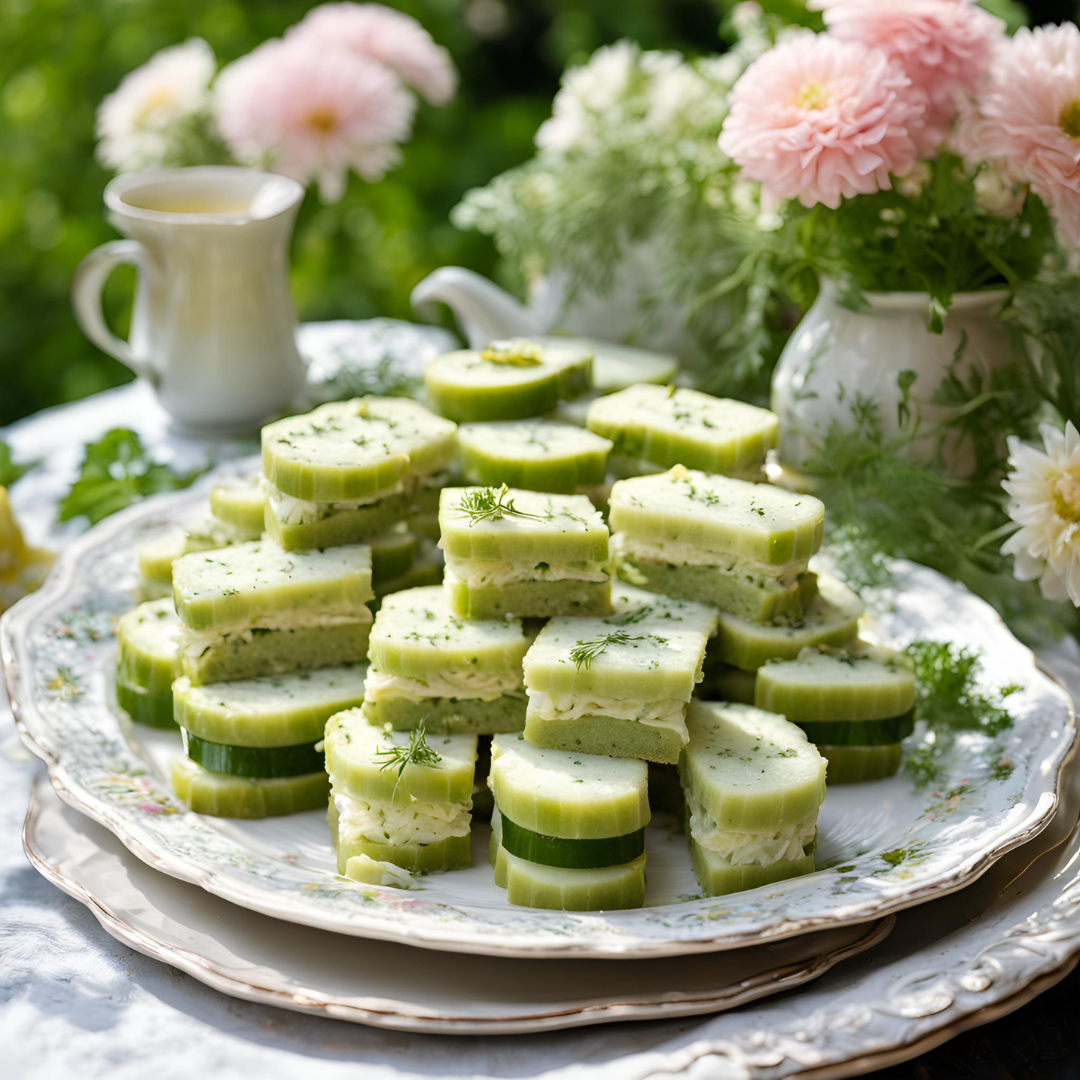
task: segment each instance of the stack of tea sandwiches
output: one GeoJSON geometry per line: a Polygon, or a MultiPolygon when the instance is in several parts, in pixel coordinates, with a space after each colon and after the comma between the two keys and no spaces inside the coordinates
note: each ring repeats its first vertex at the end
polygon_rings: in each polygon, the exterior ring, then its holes
{"type": "Polygon", "coordinates": [[[777,417],[764,409],[658,383],[671,375],[664,359],[551,338],[505,341],[440,357],[425,372],[429,408],[406,399],[368,398],[327,405],[263,428],[262,480],[218,491],[211,524],[145,558],[144,580],[171,584],[172,597],[141,605],[120,620],[117,698],[135,720],[180,725],[185,753],[172,767],[176,794],[198,812],[251,817],[326,806],[340,874],[365,883],[406,887],[415,875],[470,867],[473,818],[490,818],[493,875],[511,904],[582,911],[640,906],[645,899],[647,825],[654,810],[683,817],[694,874],[708,896],[755,887],[811,871],[826,782],[890,776],[913,724],[914,680],[902,657],[857,641],[862,604],[842,583],[808,568],[822,541],[824,510],[820,500],[761,483],[777,417]]]}

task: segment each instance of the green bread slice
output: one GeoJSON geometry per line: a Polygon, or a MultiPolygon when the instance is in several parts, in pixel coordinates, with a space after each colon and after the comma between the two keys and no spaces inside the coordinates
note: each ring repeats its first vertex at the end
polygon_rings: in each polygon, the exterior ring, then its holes
{"type": "Polygon", "coordinates": [[[411,731],[422,725],[430,734],[489,735],[518,732],[525,728],[526,702],[525,694],[504,694],[492,700],[472,698],[437,697],[416,701],[405,698],[383,698],[377,701],[366,701],[361,709],[370,724],[379,727],[388,726],[397,731],[411,731]]]}
{"type": "Polygon", "coordinates": [[[709,896],[719,896],[761,887],[813,872],[815,868],[815,857],[812,849],[800,858],[777,861],[767,866],[752,864],[735,865],[715,851],[711,851],[697,843],[691,837],[688,841],[691,863],[696,878],[704,893],[709,896]]]}
{"type": "Polygon", "coordinates": [[[763,464],[767,451],[777,446],[778,418],[774,413],[739,401],[718,398],[694,390],[641,384],[595,400],[588,409],[587,424],[589,430],[612,440],[617,454],[640,458],[668,467],[679,464],[713,473],[741,471],[763,464]]]}
{"type": "Polygon", "coordinates": [[[473,787],[477,750],[477,737],[462,735],[427,735],[426,744],[438,757],[438,763],[428,765],[409,761],[401,772],[393,751],[403,752],[410,744],[413,733],[389,731],[371,726],[358,708],[336,714],[325,726],[325,748],[327,768],[336,789],[351,797],[371,803],[389,803],[395,806],[407,806],[411,802],[470,804],[473,787]]]}
{"type": "Polygon", "coordinates": [[[228,818],[257,819],[325,808],[329,795],[329,780],[324,772],[272,779],[257,779],[209,772],[185,756],[170,759],[170,777],[174,792],[179,800],[196,813],[228,818]]]}
{"type": "Polygon", "coordinates": [[[323,405],[306,415],[290,417],[265,426],[262,431],[263,476],[272,486],[295,498],[317,502],[350,502],[388,492],[409,476],[427,475],[445,468],[454,457],[456,426],[409,399],[368,397],[323,405]]]}
{"type": "Polygon", "coordinates": [[[308,626],[289,629],[263,629],[239,630],[211,640],[197,638],[184,644],[181,653],[182,672],[194,687],[223,682],[252,679],[365,661],[372,622],[369,617],[319,626],[308,626]]]}
{"type": "Polygon", "coordinates": [[[542,336],[535,339],[542,344],[557,344],[571,342],[593,352],[592,375],[593,387],[606,395],[640,383],[669,384],[679,371],[679,362],[674,356],[594,338],[580,337],[569,339],[553,336],[542,336]]]}
{"type": "Polygon", "coordinates": [[[117,665],[121,678],[128,683],[152,692],[170,694],[173,680],[178,675],[179,661],[179,638],[182,627],[170,597],[141,604],[122,615],[117,623],[117,665]]]}
{"type": "Polygon", "coordinates": [[[254,747],[290,746],[318,741],[322,736],[326,721],[337,712],[360,704],[363,700],[364,665],[357,664],[279,676],[215,684],[201,687],[192,686],[187,678],[178,679],[173,686],[174,710],[177,723],[197,737],[215,743],[254,747]]]}
{"type": "Polygon", "coordinates": [[[571,839],[595,839],[626,835],[644,827],[649,821],[646,766],[643,762],[541,748],[526,742],[522,735],[496,735],[492,741],[492,760],[489,781],[498,809],[524,828],[543,835],[571,839]]]}
{"type": "Polygon", "coordinates": [[[536,746],[567,751],[660,763],[676,764],[686,743],[684,732],[669,726],[656,726],[638,721],[598,715],[586,715],[569,719],[547,719],[531,711],[526,714],[524,734],[527,741],[536,746]]]}
{"type": "Polygon", "coordinates": [[[867,650],[836,652],[806,649],[794,660],[769,662],[758,669],[755,702],[759,707],[782,714],[795,721],[873,721],[900,717],[914,708],[916,689],[915,677],[905,657],[889,650],[872,648],[867,650]]]}
{"type": "Polygon", "coordinates": [[[371,549],[358,545],[326,551],[286,552],[269,540],[234,545],[219,551],[194,553],[178,559],[173,568],[174,597],[179,617],[190,630],[223,630],[261,624],[264,620],[296,615],[362,617],[364,606],[373,596],[371,585],[371,549]]]}
{"type": "Polygon", "coordinates": [[[453,570],[448,568],[444,574],[445,587],[452,610],[464,620],[490,620],[568,616],[582,617],[603,615],[611,610],[610,581],[594,582],[569,580],[516,582],[511,584],[473,587],[456,578],[453,570]]]}
{"type": "Polygon", "coordinates": [[[490,855],[494,866],[496,885],[506,889],[508,902],[516,906],[573,911],[596,911],[629,909],[643,906],[645,894],[645,854],[627,864],[589,869],[576,869],[548,866],[526,861],[507,852],[500,842],[501,823],[497,811],[492,818],[493,829],[490,855]]]}
{"type": "Polygon", "coordinates": [[[260,478],[238,480],[214,486],[210,491],[209,500],[212,515],[233,528],[241,540],[257,540],[264,532],[264,506],[265,498],[260,478]]]}
{"type": "Polygon", "coordinates": [[[815,816],[825,796],[826,762],[799,728],[782,717],[745,705],[694,701],[687,710],[688,744],[679,763],[680,778],[687,795],[701,805],[719,829],[736,832],[758,832],[798,823],[815,816]]]}
{"type": "Polygon", "coordinates": [[[556,563],[600,561],[606,563],[609,557],[609,532],[599,513],[586,496],[542,493],[520,489],[473,488],[443,488],[439,501],[440,545],[448,558],[487,561],[507,561],[530,566],[539,562],[556,563]],[[488,507],[486,512],[469,508],[488,507]]]}
{"type": "Polygon", "coordinates": [[[518,672],[528,647],[521,622],[512,620],[466,621],[453,613],[447,592],[440,585],[406,590],[384,597],[372,630],[369,652],[372,665],[388,674],[422,680],[433,674],[482,672],[506,677],[518,672]]]}
{"type": "Polygon", "coordinates": [[[830,785],[873,781],[892,777],[899,768],[902,758],[902,747],[899,742],[890,745],[870,746],[835,746],[821,745],[817,748],[828,763],[827,779],[830,785]]]}
{"type": "Polygon", "coordinates": [[[726,572],[715,566],[655,562],[630,555],[624,549],[622,533],[616,533],[612,540],[616,573],[625,581],[649,591],[706,604],[756,622],[765,622],[781,616],[801,616],[806,606],[817,594],[816,575],[807,572],[786,580],[739,572],[726,572]]]}
{"type": "Polygon", "coordinates": [[[548,622],[526,654],[523,667],[526,688],[548,694],[589,693],[626,700],[653,702],[668,699],[689,700],[700,678],[707,641],[716,628],[716,611],[699,604],[668,598],[620,584],[612,590],[613,614],[601,618],[555,618],[548,622]]]}
{"type": "Polygon", "coordinates": [[[822,646],[843,647],[856,638],[864,606],[858,596],[837,580],[821,574],[818,579],[819,596],[810,603],[802,616],[794,619],[782,618],[767,624],[760,624],[723,612],[719,613],[719,630],[713,649],[717,660],[747,671],[755,671],[771,660],[795,660],[805,648],[822,646]]]}
{"type": "Polygon", "coordinates": [[[657,545],[679,545],[751,563],[767,575],[771,566],[780,573],[801,570],[821,545],[824,522],[824,505],[813,496],[795,493],[767,484],[756,484],[734,478],[697,472],[677,466],[664,473],[622,480],[613,485],[609,498],[609,521],[612,532],[624,532],[635,540],[657,545]]]}
{"type": "Polygon", "coordinates": [[[530,420],[515,422],[504,421],[462,425],[458,433],[459,456],[465,480],[470,484],[496,486],[506,484],[510,487],[557,493],[574,493],[580,486],[603,484],[606,473],[606,459],[612,445],[609,441],[573,425],[547,420],[530,420]]]}

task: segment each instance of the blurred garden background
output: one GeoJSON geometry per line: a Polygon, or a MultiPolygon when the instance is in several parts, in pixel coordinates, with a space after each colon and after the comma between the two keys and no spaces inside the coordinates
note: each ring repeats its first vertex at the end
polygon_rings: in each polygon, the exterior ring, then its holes
{"type": "MultiPolygon", "coordinates": [[[[403,165],[374,185],[352,178],[344,199],[330,206],[308,197],[297,228],[293,256],[293,289],[302,320],[383,315],[413,318],[408,299],[412,286],[438,265],[460,264],[499,278],[495,248],[487,236],[454,228],[448,215],[465,192],[531,157],[536,129],[548,115],[563,69],[586,59],[599,46],[625,38],[694,55],[724,50],[724,21],[734,0],[403,0],[392,5],[417,17],[452,54],[462,85],[448,108],[422,107],[403,165]]],[[[73,269],[90,249],[115,235],[102,216],[101,193],[110,175],[94,158],[94,116],[99,102],[129,72],[164,47],[198,36],[209,42],[221,62],[229,62],[294,23],[314,4],[296,0],[1,0],[0,36],[0,426],[47,406],[89,394],[126,380],[130,373],[86,342],[70,313],[69,290],[73,269]]],[[[1011,0],[986,0],[986,6],[1012,19],[1037,23],[1077,17],[1076,0],[1043,0],[1023,6],[1011,0]]],[[[132,287],[132,272],[120,271],[109,284],[106,307],[113,324],[124,331],[132,287]]],[[[806,17],[799,0],[768,0],[762,5],[796,19],[806,17]]]]}

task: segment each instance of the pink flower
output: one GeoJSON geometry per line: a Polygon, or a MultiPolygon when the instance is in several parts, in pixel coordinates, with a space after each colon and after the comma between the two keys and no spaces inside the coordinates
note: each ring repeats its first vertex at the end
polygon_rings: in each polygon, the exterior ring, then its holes
{"type": "Polygon", "coordinates": [[[883,53],[861,45],[803,31],[785,40],[756,60],[733,87],[731,107],[720,137],[720,148],[739,165],[747,177],[761,181],[766,198],[796,198],[807,208],[821,202],[835,209],[843,198],[891,188],[890,176],[908,173],[917,158],[912,131],[920,125],[925,107],[923,98],[910,94],[911,85],[901,66],[883,53]]]}
{"type": "Polygon", "coordinates": [[[970,162],[992,161],[1010,178],[1027,179],[1032,190],[1050,206],[1063,237],[1073,244],[1080,244],[1080,29],[1070,22],[1059,26],[1020,31],[999,45],[992,65],[990,81],[979,95],[973,109],[963,118],[957,140],[961,151],[970,162]]]}
{"type": "Polygon", "coordinates": [[[970,0],[812,0],[810,6],[822,10],[831,35],[880,49],[901,63],[916,89],[927,95],[928,105],[924,128],[916,137],[921,156],[935,152],[947,136],[957,112],[958,102],[972,93],[989,66],[995,45],[1004,37],[1004,24],[970,0]]]}
{"type": "Polygon", "coordinates": [[[371,182],[378,179],[401,158],[398,144],[410,135],[415,101],[388,68],[340,49],[329,49],[299,40],[270,40],[225,69],[216,83],[219,130],[237,160],[267,165],[304,183],[317,178],[323,198],[331,202],[343,194],[349,167],[371,182]]]}
{"type": "Polygon", "coordinates": [[[341,48],[378,62],[394,71],[400,79],[433,104],[444,104],[453,96],[456,86],[456,73],[447,50],[436,44],[428,32],[414,18],[380,4],[372,3],[359,4],[342,2],[326,4],[312,9],[300,23],[289,32],[289,38],[303,38],[325,47],[341,48]]]}

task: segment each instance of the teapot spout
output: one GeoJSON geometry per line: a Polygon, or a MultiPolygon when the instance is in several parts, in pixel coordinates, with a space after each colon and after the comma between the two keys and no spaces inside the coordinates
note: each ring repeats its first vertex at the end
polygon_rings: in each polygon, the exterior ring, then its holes
{"type": "Polygon", "coordinates": [[[524,337],[542,333],[544,329],[538,316],[509,293],[482,276],[466,268],[450,266],[438,269],[417,284],[411,294],[411,304],[422,315],[437,303],[444,303],[451,308],[466,339],[472,348],[483,348],[493,340],[514,337],[524,337]]]}

